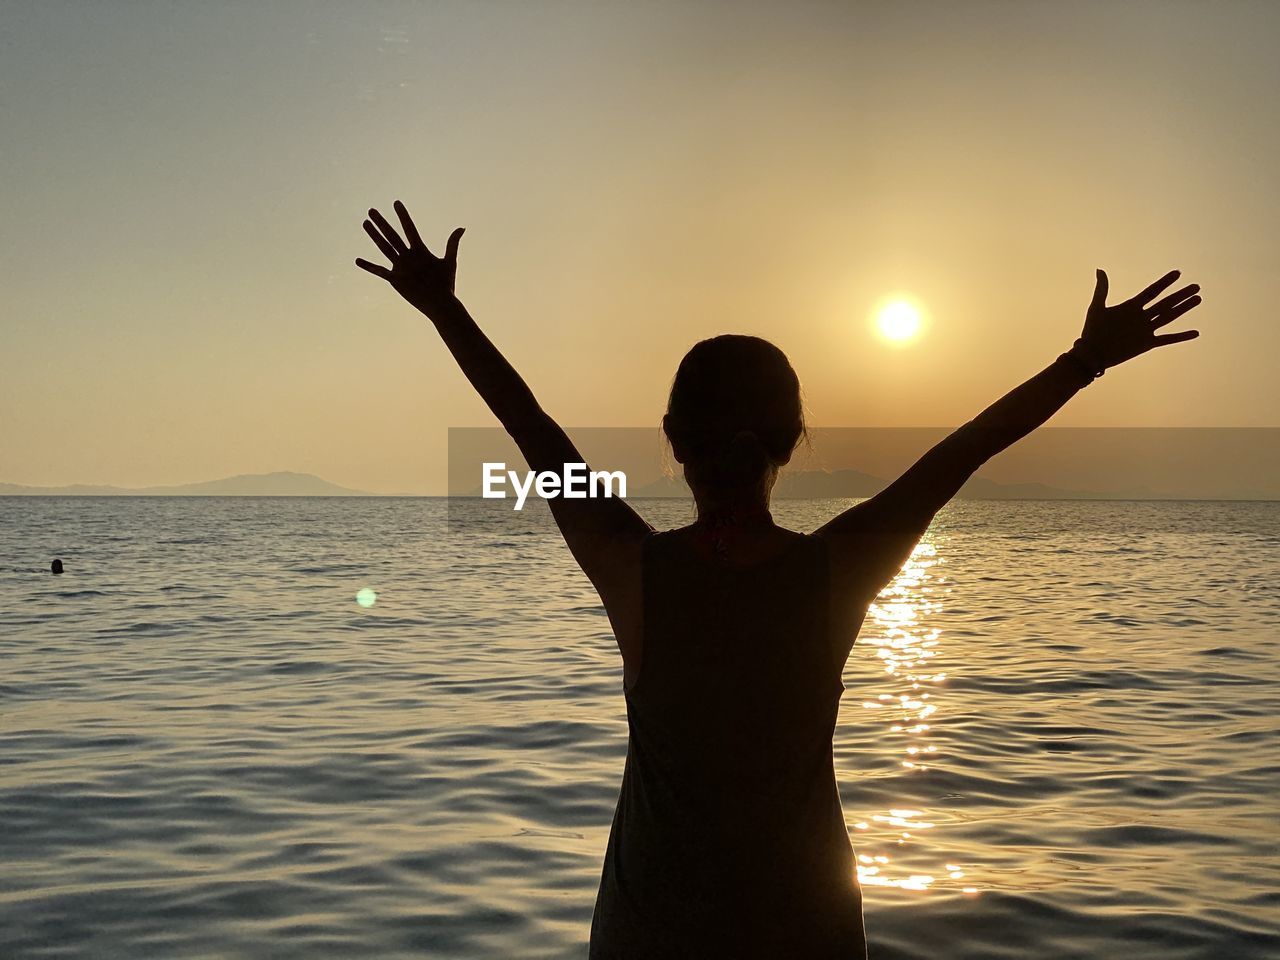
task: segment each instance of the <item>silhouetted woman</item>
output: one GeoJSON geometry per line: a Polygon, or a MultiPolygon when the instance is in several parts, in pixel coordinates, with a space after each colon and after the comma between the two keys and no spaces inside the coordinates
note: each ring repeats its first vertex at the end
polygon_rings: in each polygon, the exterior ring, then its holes
{"type": "MultiPolygon", "coordinates": [[[[900,569],[935,515],[984,462],[1042,424],[1102,371],[1151,349],[1198,336],[1155,332],[1201,302],[1194,284],[1156,300],[1179,276],[1174,270],[1128,301],[1106,307],[1107,277],[1100,269],[1081,337],[1051,364],[939,443],[889,486],[806,536],[777,526],[768,511],[771,486],[805,431],[797,377],[781,350],[760,338],[728,335],[699,342],[683,357],[662,423],[697,503],[697,521],[681,529],[656,533],[622,498],[549,500],[562,536],[601,598],[621,650],[629,730],[628,752],[591,929],[591,958],[865,958],[861,895],[833,769],[832,744],[845,662],[870,603],[900,569]]],[[[431,319],[462,370],[519,447],[531,470],[557,472],[584,459],[453,294],[461,227],[449,236],[443,258],[428,251],[403,204],[395,203],[404,238],[374,209],[363,227],[392,265],[388,268],[359,259],[357,265],[383,279],[431,319]]]]}

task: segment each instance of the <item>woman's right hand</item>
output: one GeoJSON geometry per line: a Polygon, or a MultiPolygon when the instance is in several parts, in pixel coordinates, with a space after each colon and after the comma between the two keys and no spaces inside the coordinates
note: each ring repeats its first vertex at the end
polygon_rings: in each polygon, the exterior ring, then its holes
{"type": "Polygon", "coordinates": [[[442,319],[456,300],[454,294],[458,245],[465,228],[459,227],[448,237],[444,257],[434,256],[423,242],[404,204],[397,200],[394,207],[407,237],[407,243],[376,209],[369,209],[369,218],[362,223],[365,231],[391,263],[391,269],[359,258],[355,261],[357,266],[389,282],[402,297],[433,320],[442,319]]]}
{"type": "Polygon", "coordinates": [[[1198,338],[1198,330],[1157,335],[1156,330],[1170,323],[1201,303],[1198,284],[1188,285],[1148,306],[1148,304],[1179,277],[1180,271],[1171,271],[1128,300],[1109,307],[1105,304],[1108,288],[1108,279],[1104,270],[1098,269],[1095,291],[1087,313],[1082,335],[1083,347],[1082,353],[1101,370],[1121,363],[1157,347],[1198,338]]]}

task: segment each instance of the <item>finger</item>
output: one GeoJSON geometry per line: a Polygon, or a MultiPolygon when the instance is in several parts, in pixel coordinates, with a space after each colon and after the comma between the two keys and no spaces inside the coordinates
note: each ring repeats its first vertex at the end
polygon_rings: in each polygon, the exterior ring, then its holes
{"type": "Polygon", "coordinates": [[[410,247],[421,247],[425,246],[416,227],[405,206],[401,201],[396,200],[393,205],[403,228],[410,247]]]}
{"type": "Polygon", "coordinates": [[[1161,292],[1177,279],[1180,273],[1177,269],[1168,273],[1133,297],[1129,302],[1139,305],[1143,305],[1161,292]]]}
{"type": "Polygon", "coordinates": [[[453,231],[447,241],[445,258],[456,265],[458,248],[461,237],[466,229],[460,226],[453,231]]]}
{"type": "Polygon", "coordinates": [[[371,238],[387,258],[394,264],[398,258],[399,254],[396,250],[369,220],[364,220],[363,225],[366,232],[371,238]]]}
{"type": "Polygon", "coordinates": [[[1176,333],[1158,335],[1153,338],[1155,346],[1162,346],[1186,341],[1194,339],[1199,336],[1199,332],[1195,330],[1176,333]]]}
{"type": "Polygon", "coordinates": [[[359,267],[381,278],[389,281],[392,277],[391,271],[385,267],[370,262],[360,258],[357,258],[354,263],[359,267]]]}
{"type": "Polygon", "coordinates": [[[1163,313],[1153,321],[1152,329],[1158,329],[1172,322],[1202,302],[1201,297],[1193,296],[1163,313]]]}
{"type": "Polygon", "coordinates": [[[1191,284],[1162,299],[1150,307],[1146,308],[1145,312],[1149,318],[1155,319],[1161,314],[1177,305],[1184,300],[1193,295],[1198,293],[1200,289],[1198,284],[1191,284]]]}
{"type": "Polygon", "coordinates": [[[401,253],[407,252],[407,245],[398,233],[376,209],[370,209],[369,215],[394,248],[401,253]]]}
{"type": "Polygon", "coordinates": [[[1099,268],[1096,272],[1096,285],[1091,304],[1092,307],[1100,308],[1104,306],[1109,286],[1109,281],[1105,271],[1099,268]]]}

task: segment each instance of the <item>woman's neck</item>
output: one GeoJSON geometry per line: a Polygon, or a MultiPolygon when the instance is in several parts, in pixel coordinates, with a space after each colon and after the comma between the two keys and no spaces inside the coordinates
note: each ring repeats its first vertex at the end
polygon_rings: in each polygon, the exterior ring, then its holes
{"type": "Polygon", "coordinates": [[[769,526],[773,523],[767,500],[756,497],[752,498],[695,497],[697,512],[696,524],[706,526],[734,525],[740,527],[769,526]]]}

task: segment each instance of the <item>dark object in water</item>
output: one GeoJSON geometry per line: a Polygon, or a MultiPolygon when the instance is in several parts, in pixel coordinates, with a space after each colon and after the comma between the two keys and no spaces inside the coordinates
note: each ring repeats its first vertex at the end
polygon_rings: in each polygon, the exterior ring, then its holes
{"type": "Polygon", "coordinates": [[[51,568],[51,572],[54,574],[59,574],[63,573],[63,564],[61,559],[56,558],[52,561],[51,568]]]}

